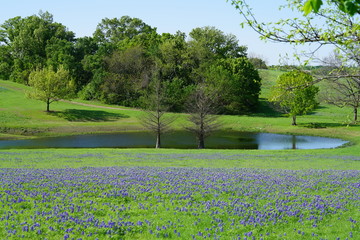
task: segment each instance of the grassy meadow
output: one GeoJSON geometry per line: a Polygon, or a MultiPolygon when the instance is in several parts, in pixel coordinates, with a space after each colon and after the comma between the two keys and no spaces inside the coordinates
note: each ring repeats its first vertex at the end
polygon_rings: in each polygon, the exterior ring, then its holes
{"type": "MultiPolygon", "coordinates": [[[[290,239],[360,239],[360,127],[351,123],[352,115],[351,109],[321,104],[316,111],[308,115],[298,117],[298,126],[292,126],[289,118],[273,111],[266,101],[270,88],[281,71],[262,70],[263,86],[260,106],[256,114],[244,116],[220,116],[224,131],[245,131],[324,136],[341,138],[351,142],[347,146],[335,149],[301,150],[233,150],[191,149],[187,150],[171,149],[68,149],[0,150],[0,239],[247,239],[290,239]]],[[[26,98],[28,87],[7,81],[0,81],[0,139],[11,139],[105,132],[144,131],[139,119],[143,115],[140,110],[102,104],[89,101],[57,102],[50,105],[51,113],[45,113],[45,103],[26,98]]],[[[186,122],[186,114],[178,114],[173,128],[179,130],[186,122]]]]}

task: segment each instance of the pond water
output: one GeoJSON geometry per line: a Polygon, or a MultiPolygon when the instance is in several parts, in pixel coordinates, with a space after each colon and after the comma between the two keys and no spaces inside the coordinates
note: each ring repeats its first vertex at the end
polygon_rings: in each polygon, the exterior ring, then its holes
{"type": "MultiPolygon", "coordinates": [[[[205,140],[206,148],[221,149],[273,149],[277,150],[286,149],[312,149],[337,148],[348,142],[340,139],[309,136],[283,135],[281,134],[261,133],[232,132],[218,132],[205,140]]],[[[155,146],[155,136],[145,132],[128,132],[126,133],[99,134],[67,136],[61,137],[42,138],[22,140],[6,140],[0,141],[0,149],[7,149],[11,148],[26,149],[55,148],[151,148],[155,146]]],[[[196,148],[197,144],[193,135],[187,132],[173,132],[162,137],[162,147],[167,148],[178,148],[187,149],[196,148]]]]}

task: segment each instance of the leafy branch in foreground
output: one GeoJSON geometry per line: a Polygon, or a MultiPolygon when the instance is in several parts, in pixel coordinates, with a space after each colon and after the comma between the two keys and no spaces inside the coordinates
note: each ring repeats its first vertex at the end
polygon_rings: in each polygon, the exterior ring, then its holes
{"type": "MultiPolygon", "coordinates": [[[[350,15],[350,16],[354,16],[356,14],[360,14],[360,1],[358,0],[332,0],[331,3],[336,6],[342,11],[350,15]]],[[[323,0],[308,0],[304,3],[303,8],[303,10],[305,14],[306,15],[310,14],[313,10],[314,13],[318,13],[323,4],[323,0]]]]}
{"type": "Polygon", "coordinates": [[[280,19],[276,22],[262,22],[258,20],[250,6],[245,0],[232,0],[231,2],[239,12],[244,19],[243,25],[247,25],[260,35],[260,38],[276,42],[288,43],[297,45],[309,43],[318,46],[311,54],[311,56],[324,45],[333,45],[347,60],[347,62],[360,66],[360,56],[359,52],[360,32],[359,15],[352,16],[341,11],[331,0],[327,0],[327,5],[323,6],[320,10],[313,14],[306,16],[303,15],[303,1],[297,0],[287,0],[287,5],[280,7],[294,12],[295,16],[297,11],[299,16],[286,19],[280,19]]]}

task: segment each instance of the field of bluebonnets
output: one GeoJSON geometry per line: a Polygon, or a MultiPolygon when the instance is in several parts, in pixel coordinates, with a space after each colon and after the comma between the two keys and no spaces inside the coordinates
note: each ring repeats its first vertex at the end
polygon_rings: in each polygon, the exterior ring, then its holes
{"type": "MultiPolygon", "coordinates": [[[[299,152],[283,151],[276,155],[237,154],[233,151],[204,153],[170,154],[170,151],[144,154],[133,151],[100,150],[82,154],[70,149],[66,150],[32,151],[1,151],[0,158],[3,166],[0,170],[0,239],[190,239],[360,239],[360,170],[328,170],[314,169],[313,162],[335,159],[344,166],[349,162],[356,162],[360,159],[340,158],[328,154],[321,159],[299,152]],[[284,162],[293,160],[294,169],[300,166],[296,159],[296,155],[304,160],[301,164],[309,164],[307,168],[292,170],[259,168],[268,158],[273,161],[284,162]],[[181,161],[191,164],[220,161],[225,166],[201,167],[170,167],[165,164],[172,159],[176,161],[169,164],[178,166],[181,161]],[[255,163],[254,167],[244,168],[241,162],[244,158],[255,163]],[[128,161],[132,161],[132,166],[125,166],[128,161]],[[151,165],[156,160],[159,167],[151,165]]],[[[330,169],[335,165],[329,165],[330,169]]]]}

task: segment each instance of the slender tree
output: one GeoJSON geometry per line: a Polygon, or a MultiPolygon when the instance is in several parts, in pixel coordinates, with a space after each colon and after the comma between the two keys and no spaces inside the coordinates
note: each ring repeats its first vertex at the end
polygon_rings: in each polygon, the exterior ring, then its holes
{"type": "Polygon", "coordinates": [[[171,123],[176,119],[172,117],[166,116],[166,113],[169,108],[166,104],[165,97],[162,84],[160,78],[155,77],[150,85],[151,92],[146,99],[147,104],[147,109],[143,111],[146,113],[141,117],[141,121],[144,127],[156,135],[156,141],[155,148],[161,148],[162,144],[161,138],[163,134],[169,131],[171,123]]]}
{"type": "Polygon", "coordinates": [[[216,130],[221,126],[218,120],[217,112],[217,97],[207,92],[204,85],[199,85],[191,97],[187,104],[187,109],[190,115],[188,120],[190,121],[191,125],[186,127],[186,131],[187,130],[195,135],[198,142],[198,149],[205,149],[205,139],[209,136],[216,130]]]}
{"type": "Polygon", "coordinates": [[[360,77],[356,77],[355,74],[350,73],[356,71],[356,69],[342,66],[338,67],[331,66],[332,70],[325,77],[325,81],[324,83],[326,87],[322,93],[323,99],[328,103],[342,108],[346,106],[353,108],[353,120],[355,124],[358,119],[358,109],[360,106],[360,77]],[[349,75],[354,75],[354,77],[349,77],[349,75]]]}

